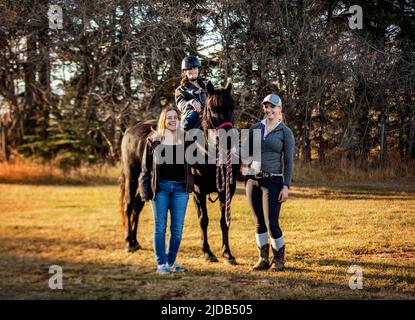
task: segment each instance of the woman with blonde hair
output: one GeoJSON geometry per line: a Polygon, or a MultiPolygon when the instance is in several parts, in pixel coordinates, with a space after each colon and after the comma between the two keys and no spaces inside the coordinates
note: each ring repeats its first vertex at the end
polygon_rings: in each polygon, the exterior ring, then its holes
{"type": "Polygon", "coordinates": [[[143,200],[147,201],[152,200],[152,206],[154,221],[154,248],[157,265],[157,273],[166,275],[170,272],[185,272],[184,268],[175,262],[181,241],[185,215],[190,192],[194,190],[194,181],[190,168],[185,159],[185,152],[186,148],[183,131],[179,126],[180,122],[180,112],[174,107],[167,107],[162,112],[159,118],[157,129],[148,139],[142,162],[142,170],[139,177],[140,193],[143,200]],[[166,253],[165,243],[168,212],[169,210],[171,219],[169,245],[166,253]]]}
{"type": "Polygon", "coordinates": [[[251,126],[250,131],[250,136],[252,136],[254,130],[259,130],[261,135],[260,151],[261,153],[260,163],[256,165],[255,173],[246,177],[246,193],[256,224],[256,242],[258,247],[259,259],[257,263],[253,266],[253,270],[265,270],[278,271],[284,269],[285,257],[285,243],[282,231],[279,224],[279,218],[281,206],[288,198],[289,188],[291,184],[291,180],[293,167],[293,154],[295,143],[293,132],[283,121],[282,104],[280,97],[275,94],[271,94],[264,98],[262,105],[265,116],[263,120],[251,126]],[[270,241],[273,254],[271,262],[269,260],[269,243],[270,241]]]}

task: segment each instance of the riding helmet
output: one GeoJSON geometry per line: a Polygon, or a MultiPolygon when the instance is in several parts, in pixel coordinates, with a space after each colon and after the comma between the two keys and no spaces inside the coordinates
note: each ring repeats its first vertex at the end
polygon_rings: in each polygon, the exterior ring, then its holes
{"type": "Polygon", "coordinates": [[[199,58],[195,56],[187,56],[182,60],[181,69],[183,70],[190,69],[194,67],[198,67],[199,68],[201,67],[201,63],[199,58]]]}

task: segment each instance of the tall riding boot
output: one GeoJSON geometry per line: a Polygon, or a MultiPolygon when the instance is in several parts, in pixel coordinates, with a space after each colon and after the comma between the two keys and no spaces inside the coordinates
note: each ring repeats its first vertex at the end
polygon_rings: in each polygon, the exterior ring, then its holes
{"type": "Polygon", "coordinates": [[[266,244],[261,247],[258,247],[259,255],[259,259],[257,263],[253,266],[252,270],[266,270],[270,267],[268,258],[269,256],[269,244],[266,244]]]}
{"type": "Polygon", "coordinates": [[[270,269],[272,271],[280,271],[284,269],[285,257],[285,245],[284,245],[278,250],[274,250],[276,249],[272,248],[273,254],[273,258],[270,269]]]}

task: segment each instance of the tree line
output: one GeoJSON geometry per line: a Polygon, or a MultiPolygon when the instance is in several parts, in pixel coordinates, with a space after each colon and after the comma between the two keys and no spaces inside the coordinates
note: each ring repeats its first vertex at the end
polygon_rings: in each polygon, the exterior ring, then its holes
{"type": "Polygon", "coordinates": [[[180,62],[185,55],[199,55],[203,65],[202,76],[222,85],[229,79],[233,81],[239,127],[247,127],[262,117],[261,100],[270,92],[277,92],[282,97],[285,120],[293,130],[296,138],[296,158],[301,162],[337,163],[343,160],[363,167],[384,165],[389,159],[404,162],[415,158],[415,107],[414,100],[415,50],[415,0],[355,0],[351,1],[321,0],[268,0],[246,1],[165,0],[27,1],[0,0],[0,109],[3,159],[14,152],[56,163],[66,168],[86,163],[116,163],[120,155],[120,144],[124,130],[137,121],[157,117],[162,107],[174,103],[174,90],[180,80],[180,62]],[[48,14],[50,5],[59,5],[63,11],[63,29],[51,29],[48,14]],[[353,5],[360,5],[363,11],[363,29],[351,29],[349,23],[352,14],[348,9],[353,5]]]}

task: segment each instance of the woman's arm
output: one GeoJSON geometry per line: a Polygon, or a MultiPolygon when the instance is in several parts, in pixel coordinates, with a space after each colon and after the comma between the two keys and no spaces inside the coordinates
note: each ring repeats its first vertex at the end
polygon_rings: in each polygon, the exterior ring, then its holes
{"type": "Polygon", "coordinates": [[[153,199],[152,188],[152,176],[153,158],[152,154],[151,143],[147,141],[147,144],[144,150],[143,156],[141,164],[141,172],[139,178],[139,185],[140,195],[142,200],[147,201],[153,199]]]}
{"type": "Polygon", "coordinates": [[[294,136],[292,132],[289,128],[284,128],[284,148],[283,152],[284,160],[284,185],[278,197],[278,202],[282,203],[288,200],[288,192],[291,182],[293,167],[293,157],[295,144],[295,140],[294,136]]]}
{"type": "Polygon", "coordinates": [[[288,127],[284,129],[284,185],[288,187],[289,188],[291,183],[293,168],[294,149],[295,147],[295,139],[292,131],[288,127]]]}

